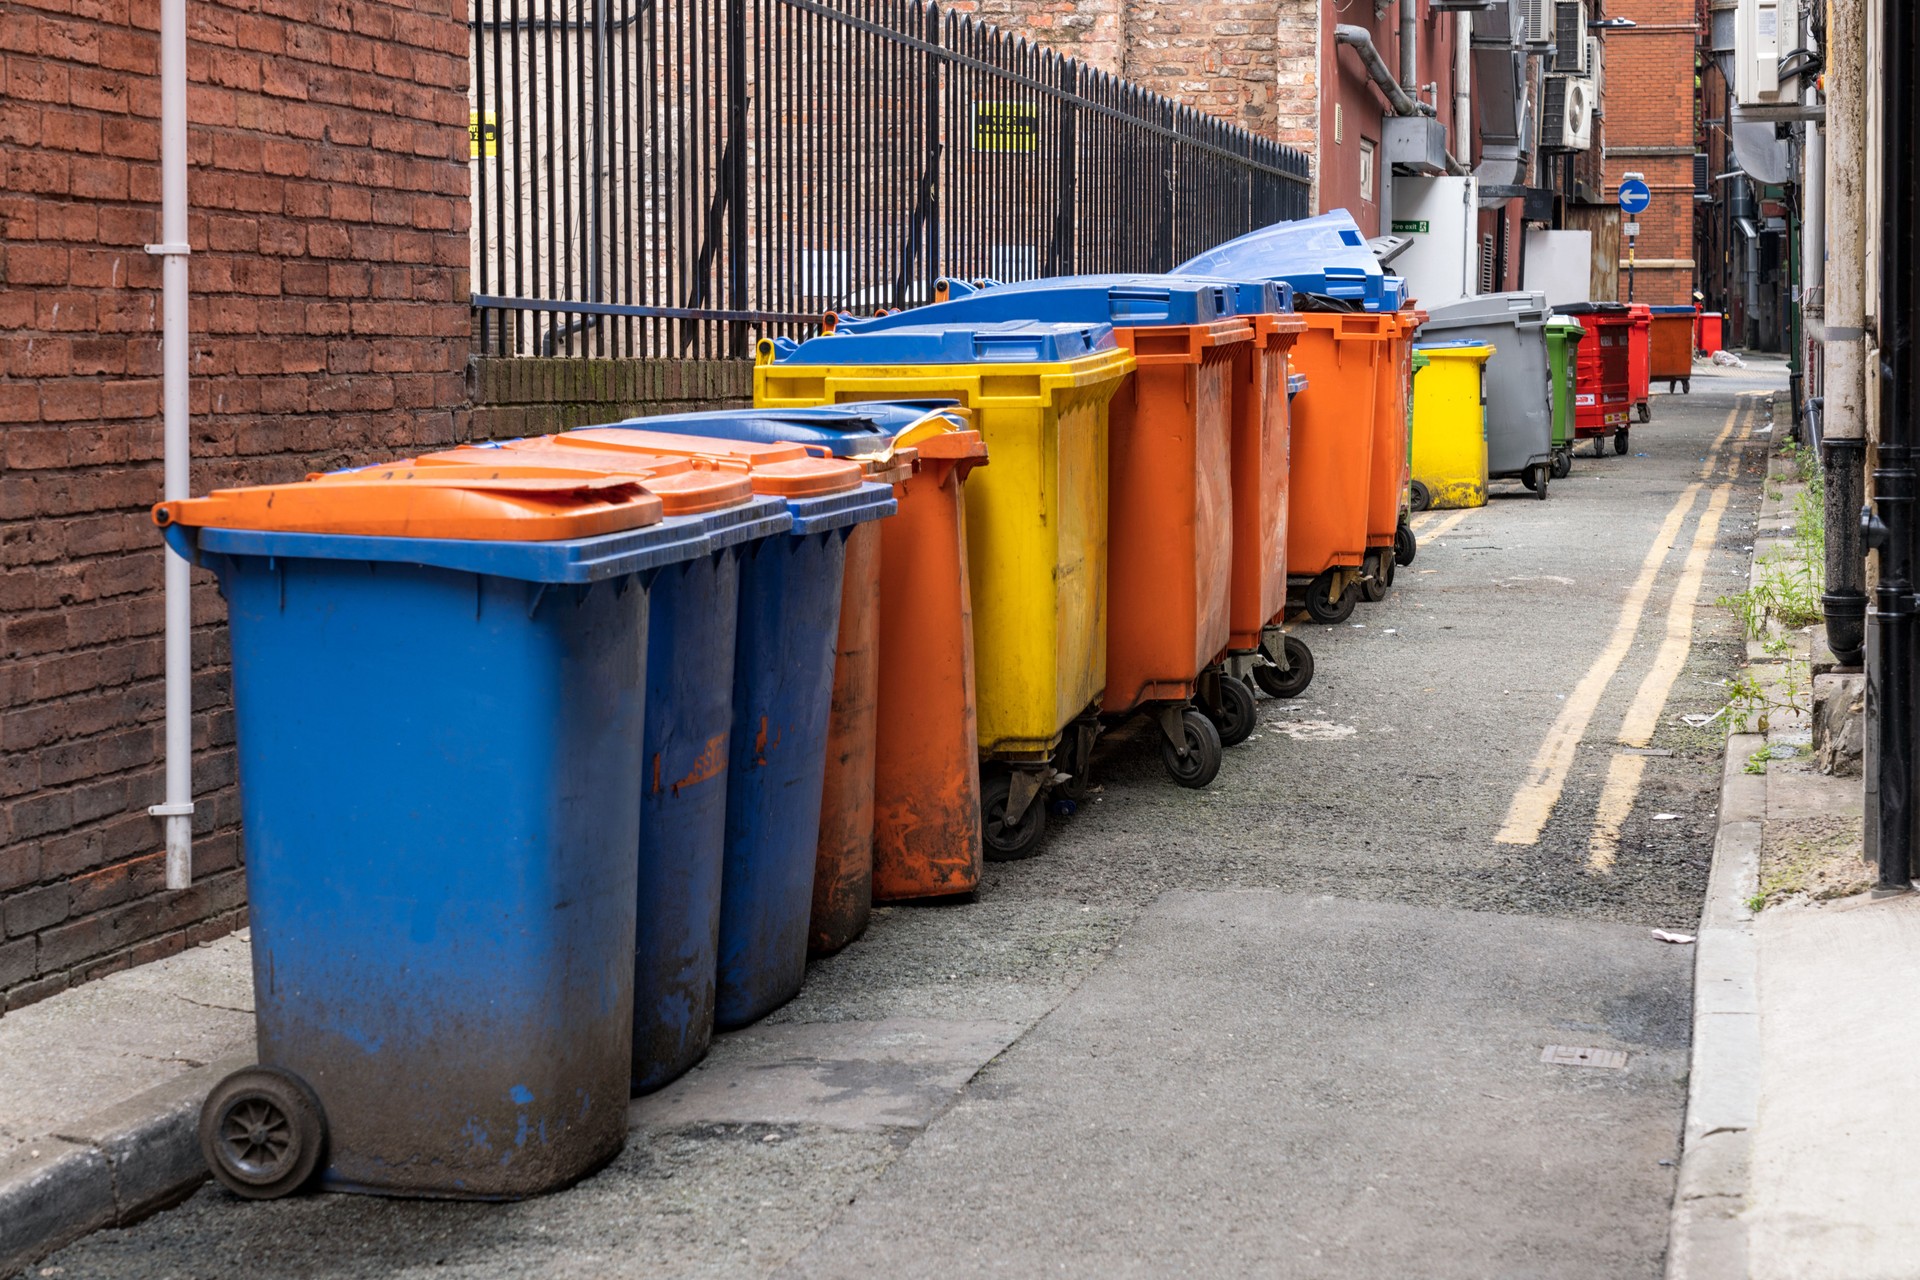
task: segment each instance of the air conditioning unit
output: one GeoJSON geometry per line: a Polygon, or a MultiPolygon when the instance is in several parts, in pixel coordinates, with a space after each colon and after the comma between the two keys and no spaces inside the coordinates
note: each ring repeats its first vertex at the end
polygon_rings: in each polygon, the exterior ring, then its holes
{"type": "Polygon", "coordinates": [[[1523,0],[1523,41],[1531,45],[1552,45],[1555,35],[1555,0],[1523,0]]]}
{"type": "Polygon", "coordinates": [[[1560,0],[1557,5],[1554,70],[1560,73],[1582,76],[1590,76],[1591,70],[1588,28],[1589,12],[1586,0],[1560,0]]]}
{"type": "Polygon", "coordinates": [[[1541,147],[1542,152],[1586,151],[1592,146],[1592,123],[1596,102],[1593,81],[1582,77],[1555,74],[1545,77],[1542,108],[1541,147]]]}
{"type": "Polygon", "coordinates": [[[1801,36],[1801,5],[1798,0],[1740,0],[1735,35],[1735,97],[1741,105],[1763,105],[1799,101],[1801,89],[1798,71],[1807,62],[1801,36]]]}
{"type": "Polygon", "coordinates": [[[1584,74],[1594,82],[1596,106],[1605,91],[1604,84],[1604,47],[1600,39],[1590,36],[1587,40],[1587,67],[1584,74]]]}

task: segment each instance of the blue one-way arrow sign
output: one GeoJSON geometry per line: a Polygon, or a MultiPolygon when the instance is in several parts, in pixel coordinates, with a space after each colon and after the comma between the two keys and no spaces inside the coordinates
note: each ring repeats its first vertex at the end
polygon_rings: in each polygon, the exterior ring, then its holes
{"type": "Polygon", "coordinates": [[[1651,203],[1651,190],[1644,180],[1635,177],[1623,180],[1618,189],[1618,204],[1623,212],[1630,215],[1642,213],[1651,203]]]}

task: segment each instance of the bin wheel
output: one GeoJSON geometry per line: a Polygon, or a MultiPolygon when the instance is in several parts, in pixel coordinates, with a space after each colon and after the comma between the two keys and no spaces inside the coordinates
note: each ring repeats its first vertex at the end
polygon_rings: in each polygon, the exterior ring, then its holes
{"type": "Polygon", "coordinates": [[[1252,690],[1242,678],[1228,673],[1222,673],[1217,681],[1218,700],[1206,708],[1223,747],[1231,747],[1244,742],[1256,726],[1258,717],[1257,707],[1252,690]]]}
{"type": "Polygon", "coordinates": [[[1305,642],[1292,635],[1284,635],[1283,645],[1286,662],[1285,670],[1275,661],[1268,643],[1263,641],[1261,651],[1267,661],[1253,668],[1254,678],[1264,692],[1274,698],[1293,698],[1303,693],[1311,683],[1314,673],[1314,660],[1310,649],[1305,642]]]}
{"type": "Polygon", "coordinates": [[[1415,480],[1410,483],[1410,507],[1415,512],[1423,512],[1430,509],[1431,501],[1431,493],[1428,487],[1422,481],[1415,480]]]}
{"type": "Polygon", "coordinates": [[[1572,470],[1572,452],[1569,448],[1564,450],[1556,451],[1553,456],[1552,471],[1553,479],[1566,479],[1572,470]]]}
{"type": "Polygon", "coordinates": [[[1091,792],[1091,765],[1092,745],[1098,730],[1083,730],[1082,722],[1078,721],[1068,727],[1057,758],[1056,771],[1067,776],[1064,781],[1055,782],[1055,790],[1061,795],[1077,804],[1084,801],[1091,792]]]}
{"type": "Polygon", "coordinates": [[[1417,541],[1414,533],[1407,521],[1401,520],[1396,529],[1394,548],[1394,559],[1399,566],[1410,566],[1415,560],[1417,553],[1417,541]]]}
{"type": "Polygon", "coordinates": [[[1392,582],[1392,574],[1388,567],[1392,562],[1392,557],[1385,554],[1375,557],[1372,571],[1358,585],[1359,598],[1368,603],[1378,603],[1386,599],[1392,582]]]}
{"type": "Polygon", "coordinates": [[[982,824],[983,850],[986,860],[997,862],[1024,860],[1038,854],[1045,830],[1047,805],[1044,795],[1035,797],[1018,824],[1010,824],[1006,819],[1012,779],[1007,769],[996,769],[982,779],[982,824]]]}
{"type": "Polygon", "coordinates": [[[290,1195],[308,1182],[319,1166],[327,1138],[323,1108],[309,1086],[294,1074],[277,1068],[256,1066],[234,1072],[216,1086],[202,1107],[198,1132],[202,1153],[215,1179],[242,1198],[265,1200],[290,1195]]]}
{"type": "Polygon", "coordinates": [[[1690,394],[1690,379],[1684,379],[1681,384],[1683,394],[1690,394]]]}
{"type": "Polygon", "coordinates": [[[1624,456],[1628,451],[1630,438],[1629,429],[1621,428],[1615,432],[1613,441],[1615,455],[1624,456]]]}
{"type": "Polygon", "coordinates": [[[1526,486],[1533,491],[1537,499],[1544,501],[1548,498],[1551,472],[1551,463],[1543,463],[1532,469],[1534,480],[1526,486]]]}
{"type": "Polygon", "coordinates": [[[1643,401],[1636,407],[1641,422],[1646,423],[1650,423],[1651,418],[1650,411],[1650,401],[1643,401]]]}
{"type": "Polygon", "coordinates": [[[1537,491],[1538,486],[1534,469],[1530,467],[1520,474],[1521,482],[1528,491],[1532,492],[1537,491]]]}
{"type": "Polygon", "coordinates": [[[1350,617],[1357,603],[1357,592],[1350,583],[1337,599],[1332,594],[1333,572],[1329,570],[1321,573],[1310,582],[1305,593],[1305,608],[1312,620],[1325,624],[1338,624],[1350,617]]]}
{"type": "Polygon", "coordinates": [[[1222,761],[1222,738],[1207,716],[1196,708],[1188,707],[1182,713],[1180,718],[1184,733],[1184,756],[1181,748],[1163,734],[1161,744],[1162,761],[1172,779],[1184,787],[1199,789],[1206,787],[1216,778],[1222,761]]]}

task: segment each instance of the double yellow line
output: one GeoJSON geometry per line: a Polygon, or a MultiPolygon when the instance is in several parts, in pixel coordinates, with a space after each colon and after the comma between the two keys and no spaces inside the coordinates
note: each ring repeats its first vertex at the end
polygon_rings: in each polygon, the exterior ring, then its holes
{"type": "MultiPolygon", "coordinates": [[[[1719,468],[1721,454],[1739,422],[1752,420],[1752,401],[1731,410],[1701,467],[1699,478],[1682,490],[1660,527],[1625,600],[1609,640],[1567,700],[1536,753],[1495,839],[1499,844],[1536,845],[1561,796],[1579,746],[1605,692],[1629,652],[1657,578],[1701,492],[1719,468]]],[[[1670,692],[1690,652],[1693,622],[1705,571],[1731,491],[1731,479],[1714,487],[1694,533],[1668,613],[1665,637],[1627,712],[1617,739],[1626,747],[1644,747],[1649,742],[1670,692]]],[[[1638,794],[1646,757],[1626,751],[1613,755],[1589,843],[1589,865],[1602,872],[1613,865],[1620,830],[1638,794]]],[[[1738,467],[1735,454],[1729,475],[1738,467]]]]}

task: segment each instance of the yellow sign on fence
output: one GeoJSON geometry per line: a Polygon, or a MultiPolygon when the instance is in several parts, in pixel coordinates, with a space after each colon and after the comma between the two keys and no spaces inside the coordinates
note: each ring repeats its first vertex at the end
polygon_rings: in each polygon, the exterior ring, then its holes
{"type": "Polygon", "coordinates": [[[1038,149],[1039,113],[1036,104],[975,102],[972,109],[973,149],[977,152],[1032,152],[1038,149]]]}
{"type": "Polygon", "coordinates": [[[491,111],[484,113],[470,111],[470,158],[493,157],[497,154],[497,115],[491,111]]]}

